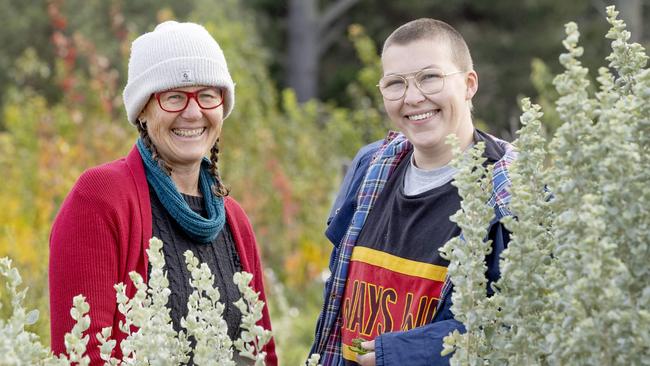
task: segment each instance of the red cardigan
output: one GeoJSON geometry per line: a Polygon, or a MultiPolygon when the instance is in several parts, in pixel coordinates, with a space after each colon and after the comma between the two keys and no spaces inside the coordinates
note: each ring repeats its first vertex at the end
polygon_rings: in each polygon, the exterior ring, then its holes
{"type": "MultiPolygon", "coordinates": [[[[86,334],[90,335],[87,351],[93,365],[102,364],[96,335],[102,328],[113,325],[112,335],[118,342],[114,352],[116,357],[121,357],[119,342],[126,337],[118,328],[118,322],[123,318],[117,310],[115,284],[121,282],[127,284],[127,294],[132,297],[135,291],[128,276],[129,272],[136,271],[146,279],[148,258],[145,251],[152,234],[152,217],[148,185],[141,157],[135,146],[127,157],[91,169],[83,173],[63,203],[53,225],[50,238],[49,278],[51,323],[51,347],[54,354],[65,353],[64,334],[71,331],[74,322],[70,315],[73,297],[82,293],[90,305],[91,326],[86,334]]],[[[226,221],[230,226],[243,269],[253,274],[252,286],[260,295],[261,300],[266,301],[260,259],[253,230],[244,211],[234,199],[227,197],[225,201],[226,221]]],[[[272,340],[264,349],[267,353],[267,365],[272,366],[278,365],[274,342],[272,340]]],[[[271,325],[267,305],[263,310],[263,317],[259,324],[270,331],[271,325]]]]}

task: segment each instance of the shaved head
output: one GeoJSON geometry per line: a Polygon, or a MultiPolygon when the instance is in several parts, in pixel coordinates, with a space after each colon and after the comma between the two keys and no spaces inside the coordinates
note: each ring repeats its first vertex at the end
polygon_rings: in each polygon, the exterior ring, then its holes
{"type": "Polygon", "coordinates": [[[427,18],[421,18],[405,24],[396,29],[386,40],[383,47],[382,56],[391,45],[405,45],[415,41],[424,40],[430,40],[434,42],[446,42],[450,48],[453,62],[463,71],[473,70],[473,63],[469,49],[462,35],[451,26],[443,21],[427,18]]]}

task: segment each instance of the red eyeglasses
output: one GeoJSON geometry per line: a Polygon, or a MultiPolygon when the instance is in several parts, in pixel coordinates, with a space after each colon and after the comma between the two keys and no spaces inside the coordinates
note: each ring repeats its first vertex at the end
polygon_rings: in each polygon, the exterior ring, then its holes
{"type": "Polygon", "coordinates": [[[192,92],[177,90],[172,90],[155,93],[154,95],[157,100],[159,105],[164,111],[173,113],[185,110],[189,104],[190,99],[195,99],[199,107],[203,109],[215,109],[224,103],[223,90],[215,87],[208,87],[192,92]]]}

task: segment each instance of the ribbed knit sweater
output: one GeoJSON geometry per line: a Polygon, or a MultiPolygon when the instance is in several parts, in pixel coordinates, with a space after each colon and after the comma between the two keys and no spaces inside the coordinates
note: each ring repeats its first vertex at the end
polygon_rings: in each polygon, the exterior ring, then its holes
{"type": "MultiPolygon", "coordinates": [[[[241,271],[241,266],[229,225],[227,222],[211,244],[195,243],[167,211],[159,200],[154,190],[150,188],[150,196],[152,209],[153,235],[163,241],[162,251],[165,259],[165,269],[169,283],[170,295],[168,305],[175,331],[182,330],[180,320],[187,315],[187,301],[194,289],[190,284],[191,275],[185,262],[184,252],[190,250],[201,263],[206,263],[210,269],[215,279],[214,286],[219,289],[221,303],[225,305],[223,316],[228,326],[228,334],[233,341],[237,339],[240,334],[241,312],[233,303],[242,296],[232,278],[235,272],[241,271]]],[[[203,216],[207,215],[202,197],[192,196],[181,194],[193,211],[203,216]]]]}
{"type": "MultiPolygon", "coordinates": [[[[103,327],[112,326],[113,337],[119,342],[125,337],[117,326],[123,318],[117,309],[114,284],[122,282],[127,284],[127,294],[131,296],[136,292],[127,274],[134,270],[147,279],[148,258],[145,251],[152,234],[152,217],[148,186],[141,158],[135,146],[127,157],[91,169],[83,173],[63,203],[53,224],[50,240],[49,283],[50,290],[51,346],[53,353],[58,354],[65,352],[64,334],[72,329],[74,322],[69,313],[74,295],[83,294],[90,305],[91,324],[87,334],[91,336],[88,345],[88,353],[92,365],[102,365],[96,335],[103,327]]],[[[247,217],[242,209],[234,199],[227,197],[225,201],[226,220],[230,227],[243,270],[253,274],[252,286],[260,295],[261,300],[266,301],[260,260],[254,234],[247,217]]],[[[272,340],[265,348],[268,366],[278,365],[274,344],[272,340]]],[[[264,306],[263,319],[258,323],[266,329],[271,329],[268,307],[264,306]]],[[[118,344],[115,353],[115,357],[121,357],[118,344]]]]}

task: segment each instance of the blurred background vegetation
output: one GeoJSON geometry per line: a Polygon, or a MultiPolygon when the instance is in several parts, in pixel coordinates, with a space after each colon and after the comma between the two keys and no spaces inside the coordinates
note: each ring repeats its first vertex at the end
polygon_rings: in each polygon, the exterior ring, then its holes
{"type": "Polygon", "coordinates": [[[127,123],[120,94],[125,83],[130,41],[166,19],[203,23],[222,46],[237,86],[235,111],[223,127],[222,176],[251,218],[263,255],[270,306],[281,364],[296,365],[306,358],[320,304],[330,247],[322,234],[327,214],[347,162],[361,145],[383,137],[389,127],[375,86],[380,74],[378,52],[385,37],[401,23],[420,17],[433,17],[452,23],[467,39],[480,77],[480,90],[474,100],[476,124],[490,132],[511,140],[518,127],[518,98],[525,95],[545,106],[547,129],[558,127],[550,108],[556,97],[550,82],[560,68],[558,61],[566,22],[574,20],[580,25],[587,66],[600,65],[607,51],[605,5],[616,3],[636,40],[644,43],[649,28],[642,16],[650,10],[649,0],[460,0],[396,1],[356,0],[137,0],[0,0],[0,45],[0,169],[3,179],[0,195],[0,256],[9,256],[19,268],[29,289],[28,304],[41,310],[41,318],[31,329],[49,344],[47,285],[48,238],[51,222],[67,192],[83,170],[126,154],[136,139],[136,131],[127,123]]]}

